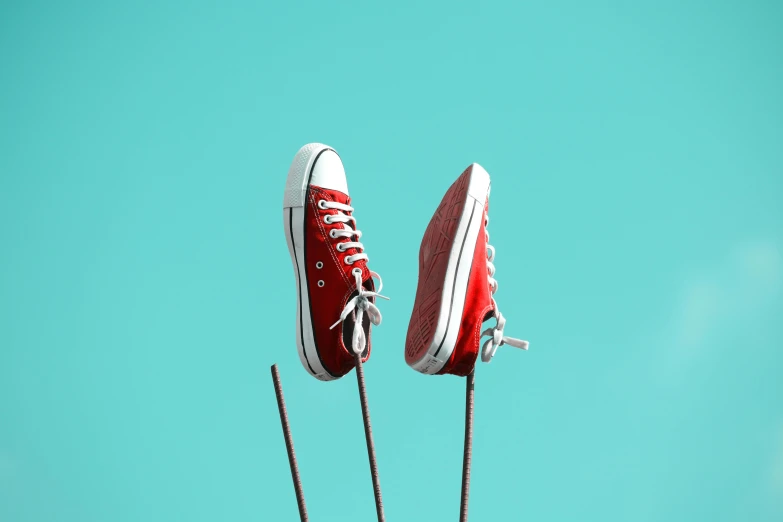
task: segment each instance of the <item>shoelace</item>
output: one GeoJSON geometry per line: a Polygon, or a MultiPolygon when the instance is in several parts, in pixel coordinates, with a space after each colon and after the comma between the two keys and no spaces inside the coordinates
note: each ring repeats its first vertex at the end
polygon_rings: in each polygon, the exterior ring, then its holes
{"type": "MultiPolygon", "coordinates": [[[[356,221],[354,217],[345,214],[344,212],[353,212],[353,207],[337,202],[318,200],[318,207],[321,209],[335,209],[339,212],[333,215],[329,214],[324,217],[324,222],[328,224],[337,223],[344,223],[344,229],[331,229],[329,236],[334,239],[342,237],[351,239],[355,236],[357,240],[361,238],[362,232],[349,226],[347,223],[353,223],[354,228],[356,225],[356,221]]],[[[353,248],[359,250],[363,250],[363,244],[357,241],[342,242],[337,244],[336,248],[339,252],[343,252],[348,249],[353,248]]],[[[350,265],[357,261],[362,260],[368,261],[368,254],[361,252],[352,256],[346,256],[344,259],[346,263],[350,265]]]]}
{"type": "Polygon", "coordinates": [[[505,344],[525,350],[529,347],[528,341],[518,339],[504,336],[503,334],[506,321],[499,309],[495,300],[494,295],[498,288],[498,282],[494,277],[495,271],[495,267],[493,263],[495,256],[495,248],[489,245],[489,232],[486,230],[490,219],[486,215],[484,231],[486,235],[487,247],[489,254],[487,258],[488,272],[488,282],[491,288],[491,298],[497,322],[495,326],[487,329],[482,332],[481,336],[492,336],[483,344],[481,356],[483,362],[490,362],[499,347],[505,344]]]}
{"type": "MultiPolygon", "coordinates": [[[[364,351],[366,344],[366,336],[362,325],[365,311],[373,325],[377,326],[381,324],[382,317],[380,311],[369,298],[374,297],[388,300],[390,298],[380,295],[383,280],[376,272],[369,270],[370,276],[377,279],[379,283],[377,291],[370,291],[365,289],[362,284],[362,269],[354,268],[352,272],[354,277],[358,294],[347,302],[338,319],[329,329],[334,329],[353,312],[354,324],[351,347],[355,354],[360,354],[364,351]]],[[[342,237],[352,239],[360,239],[362,234],[356,227],[356,221],[354,217],[345,214],[344,212],[353,212],[353,208],[348,205],[337,202],[319,200],[318,207],[322,209],[338,209],[338,214],[324,216],[324,222],[328,224],[337,223],[344,223],[344,229],[332,229],[329,236],[334,239],[342,237]],[[349,222],[353,224],[354,228],[348,225],[349,222]]],[[[358,241],[337,242],[336,249],[342,253],[349,249],[354,248],[361,251],[364,247],[362,243],[358,241]]],[[[367,254],[362,252],[344,257],[344,262],[350,265],[360,260],[369,261],[367,254]]]]}

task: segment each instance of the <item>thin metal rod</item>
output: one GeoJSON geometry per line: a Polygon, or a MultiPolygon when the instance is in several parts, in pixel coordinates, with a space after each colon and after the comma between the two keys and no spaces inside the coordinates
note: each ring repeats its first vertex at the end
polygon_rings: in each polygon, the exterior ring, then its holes
{"type": "Polygon", "coordinates": [[[377,464],[371,426],[369,410],[365,386],[363,367],[360,354],[354,354],[361,406],[367,447],[374,493],[378,522],[385,522],[377,464]]]}
{"type": "Polygon", "coordinates": [[[308,522],[308,517],[299,472],[294,449],[282,388],[280,381],[278,369],[276,364],[271,366],[271,370],[275,391],[287,453],[296,495],[301,522],[308,522]]]}
{"type": "Polygon", "coordinates": [[[466,379],[466,399],[465,430],[462,477],[462,485],[460,509],[460,522],[467,522],[468,518],[468,509],[470,478],[470,473],[472,449],[473,418],[474,408],[474,372],[471,372],[466,379]]]}

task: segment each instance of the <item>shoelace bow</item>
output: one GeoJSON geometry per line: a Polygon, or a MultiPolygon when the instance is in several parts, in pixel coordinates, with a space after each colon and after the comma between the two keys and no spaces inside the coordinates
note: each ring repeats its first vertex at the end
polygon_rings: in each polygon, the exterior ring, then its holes
{"type": "Polygon", "coordinates": [[[504,336],[504,329],[506,321],[499,309],[494,297],[494,295],[498,288],[498,282],[494,277],[495,271],[495,267],[493,263],[495,256],[495,249],[489,243],[489,233],[486,229],[490,220],[486,215],[484,231],[486,235],[487,247],[489,253],[487,261],[488,269],[488,281],[491,288],[491,299],[497,321],[495,326],[487,329],[481,333],[481,337],[489,335],[491,338],[486,341],[483,346],[481,356],[483,362],[490,362],[499,347],[505,344],[525,350],[529,347],[528,341],[518,339],[504,336]]]}
{"type": "MultiPolygon", "coordinates": [[[[356,267],[352,272],[358,294],[349,300],[342,311],[339,320],[331,326],[330,330],[342,323],[349,315],[353,313],[354,325],[351,349],[357,354],[361,354],[366,346],[366,336],[362,325],[365,311],[371,323],[376,326],[381,324],[382,316],[378,308],[369,298],[374,297],[389,300],[389,298],[379,294],[382,289],[382,279],[377,273],[368,269],[371,277],[377,279],[379,283],[377,291],[370,291],[365,289],[362,283],[362,270],[356,267]]],[[[362,235],[361,231],[348,225],[349,222],[356,226],[355,217],[344,214],[344,212],[353,212],[353,208],[345,204],[320,200],[317,205],[322,209],[334,209],[339,210],[337,214],[325,216],[324,220],[327,224],[336,223],[344,223],[344,229],[332,229],[329,237],[336,238],[344,237],[351,239],[355,237],[357,241],[340,242],[335,246],[339,253],[352,248],[360,250],[357,254],[347,256],[343,259],[349,265],[361,260],[369,261],[367,254],[361,251],[365,247],[358,240],[362,235]]]]}

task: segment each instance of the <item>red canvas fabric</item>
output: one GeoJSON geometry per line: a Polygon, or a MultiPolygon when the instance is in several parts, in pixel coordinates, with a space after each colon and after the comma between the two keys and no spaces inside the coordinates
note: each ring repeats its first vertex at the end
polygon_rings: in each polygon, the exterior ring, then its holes
{"type": "MultiPolygon", "coordinates": [[[[336,249],[336,243],[350,241],[346,238],[330,238],[329,231],[334,228],[344,229],[343,223],[324,223],[324,216],[337,214],[338,210],[318,208],[318,201],[322,199],[350,205],[350,197],[340,192],[310,185],[305,212],[305,258],[308,290],[310,298],[311,312],[315,341],[322,362],[331,375],[338,377],[343,376],[354,367],[354,359],[350,347],[345,344],[344,330],[352,327],[353,323],[350,315],[346,320],[330,330],[330,326],[337,322],[343,309],[356,290],[356,282],[352,271],[357,268],[362,269],[362,283],[365,288],[374,291],[374,285],[365,261],[361,260],[349,265],[344,260],[346,256],[357,254],[357,250],[353,248],[340,252],[336,249]]],[[[367,338],[367,347],[362,358],[363,363],[369,359],[371,348],[370,328],[364,327],[367,338]]]]}

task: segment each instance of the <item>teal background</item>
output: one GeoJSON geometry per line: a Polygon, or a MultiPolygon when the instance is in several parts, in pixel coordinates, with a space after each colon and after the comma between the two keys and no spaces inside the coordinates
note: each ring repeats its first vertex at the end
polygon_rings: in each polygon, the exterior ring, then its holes
{"type": "Polygon", "coordinates": [[[507,334],[531,340],[529,353],[502,348],[492,363],[478,368],[471,521],[783,521],[783,71],[780,3],[756,1],[544,2],[49,2],[4,2],[0,8],[0,520],[4,522],[294,521],[297,515],[269,372],[272,362],[280,367],[312,521],[373,521],[374,511],[355,378],[319,383],[303,371],[294,347],[295,285],[282,231],[281,200],[287,168],[299,146],[315,140],[335,146],[343,157],[371,265],[384,280],[383,324],[374,331],[375,349],[366,369],[386,512],[389,521],[457,520],[465,381],[419,375],[404,365],[403,346],[416,283],[418,247],[424,228],[447,186],[473,160],[493,175],[490,233],[497,252],[498,302],[508,319],[507,334]]]}

